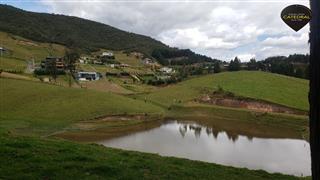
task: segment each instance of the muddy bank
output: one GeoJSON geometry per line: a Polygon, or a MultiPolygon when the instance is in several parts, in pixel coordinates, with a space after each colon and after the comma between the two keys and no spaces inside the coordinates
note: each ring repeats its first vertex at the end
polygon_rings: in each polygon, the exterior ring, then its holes
{"type": "Polygon", "coordinates": [[[70,127],[66,128],[64,131],[53,134],[52,136],[75,141],[86,142],[93,142],[126,135],[137,132],[151,129],[157,127],[161,125],[162,117],[158,116],[149,115],[145,115],[141,114],[142,115],[118,115],[106,116],[97,118],[90,120],[82,121],[74,124],[70,127]]]}
{"type": "Polygon", "coordinates": [[[263,112],[284,113],[289,114],[304,115],[308,115],[308,112],[303,111],[288,107],[272,103],[260,100],[250,99],[251,98],[235,97],[234,95],[230,94],[213,93],[211,94],[207,94],[202,96],[195,100],[196,101],[202,103],[235,108],[242,108],[250,110],[263,112]]]}

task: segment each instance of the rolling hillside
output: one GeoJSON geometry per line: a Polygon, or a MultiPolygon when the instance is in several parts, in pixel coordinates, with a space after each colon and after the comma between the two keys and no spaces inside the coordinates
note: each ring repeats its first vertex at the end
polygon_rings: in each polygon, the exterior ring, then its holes
{"type": "Polygon", "coordinates": [[[210,91],[212,92],[220,87],[224,90],[233,93],[238,96],[242,96],[251,98],[264,100],[286,106],[303,110],[308,110],[308,101],[307,97],[308,93],[308,81],[306,80],[270,73],[254,71],[239,71],[237,72],[228,72],[205,76],[197,77],[180,83],[176,85],[166,87],[147,95],[143,96],[142,97],[165,106],[169,106],[178,102],[184,103],[196,98],[206,91],[210,91]]]}
{"type": "Polygon", "coordinates": [[[22,131],[25,129],[31,134],[36,133],[36,134],[49,133],[60,129],[72,123],[82,120],[90,119],[101,116],[117,114],[135,114],[139,113],[160,114],[164,111],[160,108],[151,104],[110,93],[98,92],[90,90],[60,87],[46,84],[29,81],[8,79],[0,78],[0,96],[1,101],[0,116],[0,129],[13,129],[17,128],[22,131]]]}
{"type": "Polygon", "coordinates": [[[65,52],[66,47],[57,44],[41,43],[37,42],[7,33],[3,32],[0,32],[0,46],[5,46],[6,51],[2,55],[0,58],[0,69],[8,71],[13,70],[20,71],[24,71],[27,65],[27,61],[34,60],[35,62],[39,62],[49,55],[56,56],[63,56],[65,52]]]}
{"type": "Polygon", "coordinates": [[[188,49],[181,49],[169,47],[161,42],[150,37],[133,33],[118,29],[108,25],[80,18],[76,17],[62,15],[43,13],[28,12],[11,6],[0,4],[0,31],[14,34],[35,41],[49,43],[60,44],[70,48],[79,48],[86,52],[90,52],[97,51],[101,49],[132,51],[138,51],[149,57],[154,57],[162,64],[168,64],[168,60],[174,64],[189,64],[207,61],[213,61],[212,58],[197,54],[188,49]],[[175,63],[173,57],[180,60],[175,63]],[[172,55],[167,57],[168,53],[172,55]]]}
{"type": "Polygon", "coordinates": [[[97,50],[101,48],[116,50],[136,50],[150,55],[153,50],[159,48],[170,48],[162,43],[149,37],[128,32],[100,23],[76,17],[43,13],[37,13],[25,11],[8,5],[0,5],[0,31],[6,32],[21,36],[35,41],[61,44],[63,45],[77,47],[88,50],[97,50]]]}

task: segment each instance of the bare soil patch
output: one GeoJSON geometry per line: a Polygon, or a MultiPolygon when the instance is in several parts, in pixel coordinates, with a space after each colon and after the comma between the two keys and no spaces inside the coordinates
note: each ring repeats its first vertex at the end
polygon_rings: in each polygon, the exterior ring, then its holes
{"type": "Polygon", "coordinates": [[[140,114],[142,115],[115,115],[95,118],[95,119],[83,121],[74,124],[70,127],[61,132],[56,133],[52,135],[52,136],[75,141],[86,142],[93,142],[126,135],[136,132],[142,131],[150,129],[157,127],[161,125],[162,118],[157,116],[146,115],[140,114]]]}
{"type": "Polygon", "coordinates": [[[277,104],[265,101],[259,100],[243,97],[234,96],[232,93],[220,92],[214,92],[212,93],[203,95],[196,99],[196,101],[202,103],[215,105],[227,107],[238,108],[248,109],[248,110],[264,112],[282,113],[291,114],[302,115],[306,115],[309,113],[308,112],[292,108],[277,104]]]}

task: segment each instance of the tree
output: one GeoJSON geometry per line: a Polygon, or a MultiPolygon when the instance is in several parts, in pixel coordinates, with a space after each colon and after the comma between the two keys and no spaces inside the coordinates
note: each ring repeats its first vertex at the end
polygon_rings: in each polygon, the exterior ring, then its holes
{"type": "Polygon", "coordinates": [[[77,58],[78,60],[80,56],[79,54],[76,50],[72,49],[71,50],[67,50],[65,53],[64,59],[66,68],[67,69],[69,73],[68,74],[69,76],[68,77],[69,87],[71,87],[72,83],[72,79],[75,69],[75,64],[77,60],[77,58]]]}
{"type": "Polygon", "coordinates": [[[49,61],[48,64],[47,70],[48,70],[50,75],[54,80],[55,82],[58,74],[58,71],[56,65],[56,60],[51,60],[53,61],[49,61]]]}
{"type": "Polygon", "coordinates": [[[64,59],[66,68],[68,70],[71,72],[74,72],[75,68],[75,64],[77,60],[78,60],[80,56],[77,50],[71,49],[72,50],[67,50],[65,53],[64,59]]]}
{"type": "Polygon", "coordinates": [[[258,69],[258,65],[255,59],[254,58],[250,59],[250,61],[248,63],[248,70],[257,70],[258,69]]]}
{"type": "Polygon", "coordinates": [[[295,71],[295,77],[302,78],[304,78],[304,72],[302,68],[298,67],[295,71]]]}
{"type": "Polygon", "coordinates": [[[320,95],[319,91],[320,87],[320,50],[319,52],[320,46],[320,0],[310,0],[310,5],[312,12],[312,16],[310,24],[310,68],[309,66],[310,74],[310,79],[309,84],[310,88],[309,95],[309,100],[310,108],[309,112],[310,146],[311,151],[312,173],[312,180],[320,180],[320,95]]]}
{"type": "Polygon", "coordinates": [[[240,70],[241,62],[239,58],[237,57],[235,57],[235,59],[230,61],[229,67],[229,71],[239,71],[240,70]]]}
{"type": "Polygon", "coordinates": [[[221,70],[220,64],[217,60],[214,64],[214,73],[218,73],[222,71],[221,70]]]}

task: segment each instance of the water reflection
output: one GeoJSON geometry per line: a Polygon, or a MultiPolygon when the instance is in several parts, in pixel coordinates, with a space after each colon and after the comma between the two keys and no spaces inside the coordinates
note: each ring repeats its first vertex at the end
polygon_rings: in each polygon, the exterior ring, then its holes
{"type": "Polygon", "coordinates": [[[104,141],[98,142],[106,146],[138,151],[156,153],[167,156],[173,156],[216,163],[225,165],[229,165],[237,167],[246,167],[250,169],[262,169],[271,172],[278,172],[300,176],[301,174],[306,175],[310,175],[310,156],[309,143],[303,140],[279,138],[278,139],[270,138],[258,138],[250,136],[246,136],[240,135],[234,132],[230,132],[219,130],[213,126],[206,126],[193,122],[169,121],[154,129],[104,141]]]}
{"type": "MultiPolygon", "coordinates": [[[[186,124],[182,122],[176,122],[179,126],[179,131],[182,137],[186,137],[185,136],[188,131],[190,131],[190,133],[194,134],[195,138],[200,138],[202,130],[203,129],[205,129],[205,131],[208,137],[209,137],[212,135],[216,140],[218,136],[218,134],[223,132],[226,133],[227,136],[230,141],[231,139],[234,143],[239,137],[239,135],[237,134],[223,131],[213,130],[213,128],[212,127],[208,127],[202,126],[198,124],[186,124]]],[[[248,140],[252,141],[252,137],[248,137],[246,136],[248,140]]]]}

